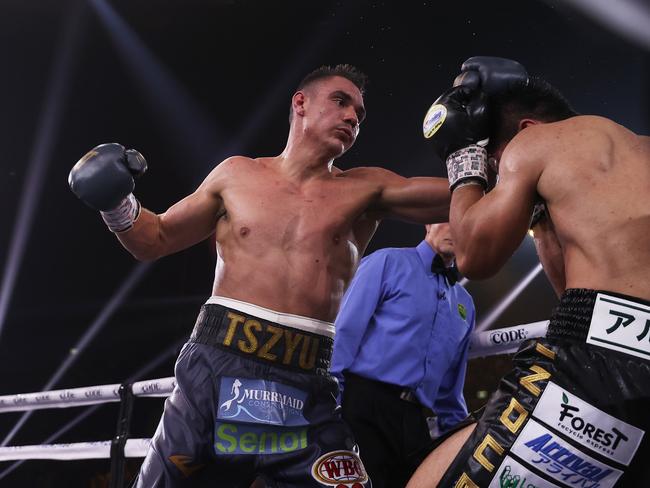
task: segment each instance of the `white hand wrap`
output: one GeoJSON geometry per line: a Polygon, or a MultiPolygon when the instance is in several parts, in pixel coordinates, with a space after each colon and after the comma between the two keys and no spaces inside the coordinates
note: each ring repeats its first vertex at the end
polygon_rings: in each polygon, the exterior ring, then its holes
{"type": "Polygon", "coordinates": [[[115,233],[123,232],[132,228],[134,223],[140,214],[141,207],[139,202],[132,193],[125,197],[122,201],[115,209],[104,212],[100,212],[102,218],[110,230],[115,233]]]}
{"type": "Polygon", "coordinates": [[[472,145],[459,150],[449,155],[446,160],[450,189],[452,191],[457,188],[469,184],[477,184],[483,186],[484,189],[488,187],[488,171],[487,152],[485,148],[477,145],[472,145]]]}

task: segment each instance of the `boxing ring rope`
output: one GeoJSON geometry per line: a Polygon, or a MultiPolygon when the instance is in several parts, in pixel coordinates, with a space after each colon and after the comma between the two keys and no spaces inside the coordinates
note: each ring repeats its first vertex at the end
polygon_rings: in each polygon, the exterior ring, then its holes
{"type": "MultiPolygon", "coordinates": [[[[56,460],[111,459],[110,488],[120,488],[124,487],[124,465],[126,458],[143,458],[148,450],[150,439],[129,439],[129,428],[134,397],[166,397],[171,393],[175,385],[175,377],[168,377],[132,383],[101,385],[87,387],[0,396],[0,413],[22,411],[30,412],[36,410],[85,406],[91,406],[82,415],[90,413],[102,403],[120,402],[120,410],[116,435],[112,440],[59,444],[47,444],[0,447],[0,462],[13,460],[13,464],[2,472],[6,475],[27,460],[56,460]]],[[[522,342],[528,339],[545,336],[548,320],[482,332],[474,332],[470,346],[469,359],[494,355],[514,353],[522,342]]]]}
{"type": "MultiPolygon", "coordinates": [[[[0,413],[57,408],[65,408],[94,405],[110,402],[121,402],[124,396],[120,394],[120,389],[124,389],[125,385],[110,384],[86,387],[0,396],[0,413]]],[[[0,447],[0,462],[33,459],[66,460],[91,459],[105,459],[111,457],[111,446],[115,440],[105,441],[0,447]]],[[[495,355],[514,353],[522,342],[528,339],[545,336],[549,321],[541,321],[475,333],[472,338],[469,353],[470,359],[495,355]]],[[[126,386],[134,397],[166,397],[171,393],[175,385],[175,377],[168,377],[138,382],[126,386]]],[[[124,457],[133,458],[144,457],[151,439],[128,439],[123,445],[124,457]]]]}

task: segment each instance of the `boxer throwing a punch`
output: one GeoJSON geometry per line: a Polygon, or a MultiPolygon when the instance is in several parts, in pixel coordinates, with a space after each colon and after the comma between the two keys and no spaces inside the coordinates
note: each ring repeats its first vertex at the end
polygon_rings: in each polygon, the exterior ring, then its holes
{"type": "Polygon", "coordinates": [[[96,147],[75,166],[70,175],[71,188],[80,199],[98,210],[124,247],[140,260],[152,260],[184,249],[216,233],[218,259],[211,299],[202,307],[193,332],[175,364],[177,387],[166,402],[164,413],[137,481],[137,487],[193,486],[248,487],[258,474],[271,487],[322,487],[340,484],[357,488],[372,486],[355,450],[355,442],[336,409],[337,384],[328,372],[334,332],[332,324],[341,298],[368,243],[382,218],[389,216],[422,223],[446,221],[450,194],[444,178],[404,178],[382,168],[357,168],[342,172],[332,164],[354,144],[366,112],[362,95],[366,76],[350,65],[320,68],[304,78],[292,98],[289,136],[284,151],[277,157],[250,158],[236,155],[217,165],[195,192],[158,215],[141,207],[133,195],[133,176],[147,169],[141,154],[113,143],[96,147]]]}
{"type": "Polygon", "coordinates": [[[428,133],[439,155],[447,162],[452,198],[450,217],[459,269],[472,279],[487,278],[497,272],[522,241],[529,227],[534,206],[538,204],[533,226],[539,257],[556,291],[561,292],[560,303],[552,315],[546,339],[524,341],[515,357],[512,371],[505,376],[476,424],[453,434],[426,459],[411,480],[408,487],[483,487],[516,486],[523,480],[535,487],[576,486],[584,487],[639,486],[650,474],[647,461],[650,396],[650,247],[646,242],[650,231],[650,138],[638,135],[611,120],[595,116],[578,116],[559,92],[542,79],[528,77],[517,63],[507,60],[481,57],[468,60],[462,69],[469,73],[460,85],[444,93],[427,116],[444,109],[447,118],[428,133]],[[486,75],[506,80],[496,92],[481,84],[486,75]],[[498,184],[490,190],[489,165],[498,170],[498,184]]]}

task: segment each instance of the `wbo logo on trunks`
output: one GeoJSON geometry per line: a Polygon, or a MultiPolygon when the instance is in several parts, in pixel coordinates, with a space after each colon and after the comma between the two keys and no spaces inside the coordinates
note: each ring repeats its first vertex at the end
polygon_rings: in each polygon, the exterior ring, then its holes
{"type": "Polygon", "coordinates": [[[511,452],[523,460],[564,485],[580,487],[609,488],[614,486],[623,472],[598,461],[584,453],[538,423],[531,418],[511,448],[511,452]]]}
{"type": "Polygon", "coordinates": [[[632,460],[639,446],[645,432],[604,412],[561,388],[553,382],[549,382],[533,412],[534,417],[541,420],[556,430],[568,436],[582,445],[621,464],[628,465],[632,460]]]}
{"type": "Polygon", "coordinates": [[[226,377],[222,377],[220,383],[217,418],[237,422],[256,423],[289,426],[301,426],[309,425],[303,414],[303,410],[307,397],[307,393],[296,388],[272,381],[266,380],[226,377]]]}
{"type": "Polygon", "coordinates": [[[650,361],[650,307],[643,304],[598,292],[596,298],[586,342],[595,345],[642,358],[650,361]]]}
{"type": "Polygon", "coordinates": [[[340,450],[327,453],[316,460],[312,466],[312,477],[318,482],[327,486],[333,486],[337,488],[365,488],[368,477],[362,462],[356,453],[344,450],[340,450]]]}

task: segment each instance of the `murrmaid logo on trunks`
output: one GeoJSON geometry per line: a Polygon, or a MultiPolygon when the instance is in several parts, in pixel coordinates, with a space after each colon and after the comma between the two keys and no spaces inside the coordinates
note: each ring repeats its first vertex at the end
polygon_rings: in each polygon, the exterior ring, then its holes
{"type": "Polygon", "coordinates": [[[598,292],[596,299],[586,342],[592,344],[642,358],[646,360],[650,359],[650,307],[636,302],[598,292]]]}
{"type": "Polygon", "coordinates": [[[565,485],[583,488],[612,488],[621,475],[622,471],[611,467],[585,454],[564,440],[535,421],[530,419],[510,450],[527,463],[537,468],[549,476],[565,485]]]}
{"type": "Polygon", "coordinates": [[[549,382],[533,412],[533,416],[541,420],[553,428],[575,440],[582,445],[619,463],[629,465],[635,454],[644,435],[644,431],[620,420],[583,401],[578,397],[564,390],[554,383],[549,382]]]}
{"type": "Polygon", "coordinates": [[[534,473],[507,455],[498,469],[488,488],[558,488],[559,486],[544,479],[534,473]]]}
{"type": "Polygon", "coordinates": [[[257,423],[290,426],[297,426],[308,425],[308,421],[304,418],[303,410],[307,396],[306,392],[274,381],[242,378],[221,377],[217,418],[238,422],[257,423]]]}

